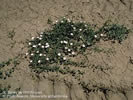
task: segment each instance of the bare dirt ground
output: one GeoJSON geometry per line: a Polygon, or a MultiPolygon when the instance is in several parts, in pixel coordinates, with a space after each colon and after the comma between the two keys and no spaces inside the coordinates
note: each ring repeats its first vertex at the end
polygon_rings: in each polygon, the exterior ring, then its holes
{"type": "MultiPolygon", "coordinates": [[[[73,76],[69,74],[65,75],[58,73],[51,72],[47,73],[43,73],[38,76],[32,72],[28,65],[28,59],[22,58],[20,63],[10,77],[5,80],[0,80],[0,84],[3,86],[11,85],[11,90],[14,90],[19,87],[21,91],[42,91],[46,95],[65,95],[69,97],[65,98],[55,98],[61,100],[65,99],[68,100],[133,100],[133,64],[129,63],[130,57],[133,58],[133,33],[131,32],[126,40],[121,43],[123,44],[114,43],[113,45],[110,41],[106,42],[101,41],[101,42],[96,44],[96,49],[92,48],[93,49],[88,49],[85,55],[87,55],[87,59],[85,60],[85,64],[93,64],[97,66],[102,66],[99,68],[92,67],[90,68],[79,68],[86,74],[79,76],[73,76]],[[103,49],[99,51],[98,49],[103,49]]],[[[133,0],[0,0],[0,62],[5,61],[16,56],[20,54],[25,54],[27,51],[27,42],[26,44],[27,39],[31,39],[32,36],[36,36],[38,31],[40,32],[49,27],[46,20],[50,19],[53,21],[65,16],[71,19],[80,21],[80,20],[88,22],[92,24],[97,24],[100,26],[107,20],[109,19],[120,24],[123,24],[128,27],[132,29],[133,27],[133,0]],[[10,37],[10,32],[14,36],[10,37]]],[[[79,61],[84,60],[84,57],[80,55],[76,57],[79,61]]],[[[14,99],[19,100],[19,98],[14,99]]]]}

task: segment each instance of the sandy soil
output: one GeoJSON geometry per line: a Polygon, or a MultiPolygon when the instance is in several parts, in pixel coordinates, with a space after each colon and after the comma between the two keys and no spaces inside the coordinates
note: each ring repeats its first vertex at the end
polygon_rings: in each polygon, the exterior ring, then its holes
{"type": "MultiPolygon", "coordinates": [[[[43,73],[38,76],[32,72],[28,65],[28,59],[25,59],[23,56],[20,58],[21,62],[17,67],[11,77],[10,77],[5,80],[0,80],[0,84],[3,86],[11,85],[11,90],[15,90],[17,88],[21,88],[21,91],[42,91],[46,95],[65,95],[69,97],[65,98],[56,98],[59,100],[64,100],[62,99],[69,100],[133,100],[133,64],[129,63],[130,56],[133,58],[133,33],[131,32],[126,40],[122,42],[122,44],[117,43],[113,44],[109,41],[110,42],[105,42],[101,41],[100,43],[96,44],[96,47],[104,49],[98,53],[95,49],[89,49],[84,53],[87,55],[87,59],[84,64],[94,64],[102,67],[103,71],[97,68],[93,67],[89,68],[79,68],[86,74],[79,76],[73,76],[69,74],[65,75],[58,73],[43,73]]],[[[5,61],[16,56],[20,54],[25,54],[27,50],[27,45],[26,41],[37,35],[37,32],[40,32],[49,27],[46,20],[50,19],[53,21],[65,16],[71,19],[80,21],[84,21],[101,26],[105,21],[109,19],[120,24],[123,24],[128,27],[132,29],[133,27],[133,0],[0,0],[0,62],[5,61]],[[10,33],[14,35],[11,39],[10,33]]],[[[80,55],[76,57],[79,61],[84,60],[84,57],[80,55]]]]}

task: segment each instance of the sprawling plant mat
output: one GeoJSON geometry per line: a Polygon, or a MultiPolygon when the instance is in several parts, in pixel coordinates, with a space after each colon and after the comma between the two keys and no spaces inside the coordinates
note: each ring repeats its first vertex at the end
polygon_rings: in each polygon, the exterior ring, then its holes
{"type": "Polygon", "coordinates": [[[33,68],[35,72],[50,71],[59,71],[60,69],[60,65],[65,64],[70,62],[70,60],[69,58],[77,56],[78,54],[82,54],[87,48],[93,45],[95,45],[96,42],[100,41],[100,39],[108,41],[107,40],[117,41],[120,43],[125,39],[126,39],[130,30],[123,26],[124,25],[114,24],[110,22],[112,21],[107,21],[102,27],[98,29],[93,25],[91,25],[85,22],[75,22],[71,20],[64,17],[60,20],[55,22],[51,27],[51,30],[49,30],[42,32],[37,36],[39,37],[32,37],[28,44],[29,49],[26,55],[29,56],[31,69],[32,68],[33,68]]]}

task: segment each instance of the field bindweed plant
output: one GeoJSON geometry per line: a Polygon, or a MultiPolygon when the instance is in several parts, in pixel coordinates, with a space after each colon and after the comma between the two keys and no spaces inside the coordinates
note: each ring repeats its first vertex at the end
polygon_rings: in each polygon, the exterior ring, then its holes
{"type": "Polygon", "coordinates": [[[59,65],[64,64],[68,61],[70,57],[72,57],[76,56],[80,53],[83,53],[88,47],[93,45],[98,41],[101,39],[112,40],[116,40],[119,42],[123,42],[121,41],[128,37],[127,36],[129,32],[129,29],[128,29],[122,25],[114,24],[113,24],[106,22],[100,29],[96,31],[94,26],[84,22],[75,22],[71,20],[64,17],[60,20],[55,22],[52,26],[52,29],[40,33],[38,37],[31,37],[33,38],[29,41],[28,46],[29,48],[27,53],[25,54],[29,57],[30,61],[30,65],[34,70],[38,72],[47,71],[57,71],[61,68],[60,67],[59,65]]]}
{"type": "Polygon", "coordinates": [[[6,79],[11,76],[11,75],[14,71],[17,66],[20,62],[18,59],[18,57],[14,57],[16,58],[10,59],[7,61],[0,62],[0,79],[6,79]],[[9,66],[10,66],[10,67],[9,68],[9,66]]]}
{"type": "Polygon", "coordinates": [[[111,21],[107,21],[107,23],[106,21],[102,28],[99,29],[98,33],[103,33],[106,37],[107,40],[116,40],[120,43],[125,39],[127,38],[128,34],[131,30],[126,28],[124,25],[122,25],[111,23],[111,21]]]}

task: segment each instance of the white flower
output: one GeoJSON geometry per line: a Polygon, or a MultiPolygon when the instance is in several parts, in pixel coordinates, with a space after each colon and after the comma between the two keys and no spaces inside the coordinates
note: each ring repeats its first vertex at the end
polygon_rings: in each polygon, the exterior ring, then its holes
{"type": "Polygon", "coordinates": [[[30,64],[31,63],[34,61],[30,60],[30,64]]]}
{"type": "Polygon", "coordinates": [[[49,59],[47,56],[46,60],[48,61],[49,59]]]}
{"type": "Polygon", "coordinates": [[[86,28],[85,30],[87,30],[86,28]]]}
{"type": "Polygon", "coordinates": [[[60,41],[61,45],[63,42],[64,41],[60,41]]]}
{"type": "Polygon", "coordinates": [[[80,21],[80,23],[83,23],[83,21],[80,21]]]}
{"type": "Polygon", "coordinates": [[[39,51],[36,51],[36,53],[39,53],[39,51]]]}
{"type": "Polygon", "coordinates": [[[50,46],[49,43],[44,44],[46,45],[45,48],[48,48],[50,46]]]}
{"type": "Polygon", "coordinates": [[[42,56],[41,52],[39,55],[40,56],[42,56]]]}
{"type": "Polygon", "coordinates": [[[38,39],[40,38],[38,37],[37,37],[38,39]]]}
{"type": "Polygon", "coordinates": [[[40,32],[41,36],[43,33],[44,32],[40,32]]]}
{"type": "Polygon", "coordinates": [[[73,36],[73,33],[70,33],[71,36],[73,36]]]}
{"type": "Polygon", "coordinates": [[[90,46],[91,44],[92,43],[88,43],[86,44],[90,46]]]}
{"type": "Polygon", "coordinates": [[[41,46],[41,43],[37,44],[40,46],[41,46]]]}
{"type": "Polygon", "coordinates": [[[31,42],[29,42],[29,45],[31,45],[31,42]]]}
{"type": "Polygon", "coordinates": [[[65,19],[66,19],[66,17],[62,17],[65,19]]]}
{"type": "Polygon", "coordinates": [[[68,20],[69,24],[71,21],[72,20],[68,20]]]}
{"type": "Polygon", "coordinates": [[[41,47],[44,48],[43,44],[41,47]]]}
{"type": "Polygon", "coordinates": [[[61,56],[61,53],[58,53],[58,56],[61,56]]]}
{"type": "Polygon", "coordinates": [[[61,22],[62,23],[64,23],[63,19],[61,22]]]}
{"type": "Polygon", "coordinates": [[[72,52],[72,55],[75,55],[75,52],[72,52]]]}
{"type": "Polygon", "coordinates": [[[40,35],[40,37],[43,37],[43,35],[40,35]]]}
{"type": "Polygon", "coordinates": [[[97,38],[97,35],[94,35],[95,38],[97,38]]]}
{"type": "Polygon", "coordinates": [[[54,21],[57,23],[58,23],[58,20],[54,21]]]}
{"type": "Polygon", "coordinates": [[[72,25],[71,25],[72,27],[74,26],[72,25]]]}
{"type": "Polygon", "coordinates": [[[79,29],[79,31],[82,31],[82,29],[79,29]]]}
{"type": "Polygon", "coordinates": [[[46,45],[45,48],[49,48],[49,45],[46,45]]]}
{"type": "Polygon", "coordinates": [[[71,53],[67,54],[70,56],[71,56],[71,53]]]}
{"type": "Polygon", "coordinates": [[[83,44],[82,47],[85,47],[85,44],[83,44]]]}
{"type": "Polygon", "coordinates": [[[74,30],[76,30],[76,27],[73,27],[74,30]]]}
{"type": "Polygon", "coordinates": [[[100,34],[101,37],[105,36],[103,35],[105,34],[100,34]]]}
{"type": "Polygon", "coordinates": [[[63,60],[66,60],[66,57],[63,57],[63,60]]]}
{"type": "Polygon", "coordinates": [[[72,49],[68,49],[69,53],[71,50],[72,49]]]}
{"type": "Polygon", "coordinates": [[[46,43],[46,45],[49,45],[49,43],[46,43]]]}
{"type": "Polygon", "coordinates": [[[87,27],[86,23],[85,26],[86,27],[87,27]]]}
{"type": "Polygon", "coordinates": [[[41,60],[38,60],[38,63],[41,63],[41,60]]]}
{"type": "Polygon", "coordinates": [[[46,54],[42,55],[45,56],[46,56],[46,54]]]}
{"type": "Polygon", "coordinates": [[[68,47],[65,47],[65,49],[68,49],[68,47]]]}
{"type": "Polygon", "coordinates": [[[32,40],[36,39],[34,38],[36,37],[32,37],[32,40]]]}
{"type": "Polygon", "coordinates": [[[31,47],[35,48],[38,46],[34,45],[31,47]]]}
{"type": "Polygon", "coordinates": [[[79,37],[82,38],[82,36],[79,37]]]}
{"type": "Polygon", "coordinates": [[[30,53],[26,53],[26,57],[28,54],[30,53]]]}
{"type": "Polygon", "coordinates": [[[41,36],[39,39],[40,40],[42,40],[41,36]]]}
{"type": "Polygon", "coordinates": [[[31,57],[32,56],[35,54],[31,53],[31,57]]]}
{"type": "Polygon", "coordinates": [[[66,44],[69,42],[65,41],[63,42],[66,44]]]}
{"type": "Polygon", "coordinates": [[[70,43],[71,47],[73,44],[74,43],[70,43]]]}
{"type": "Polygon", "coordinates": [[[69,19],[66,20],[69,22],[71,22],[71,20],[69,19]]]}

